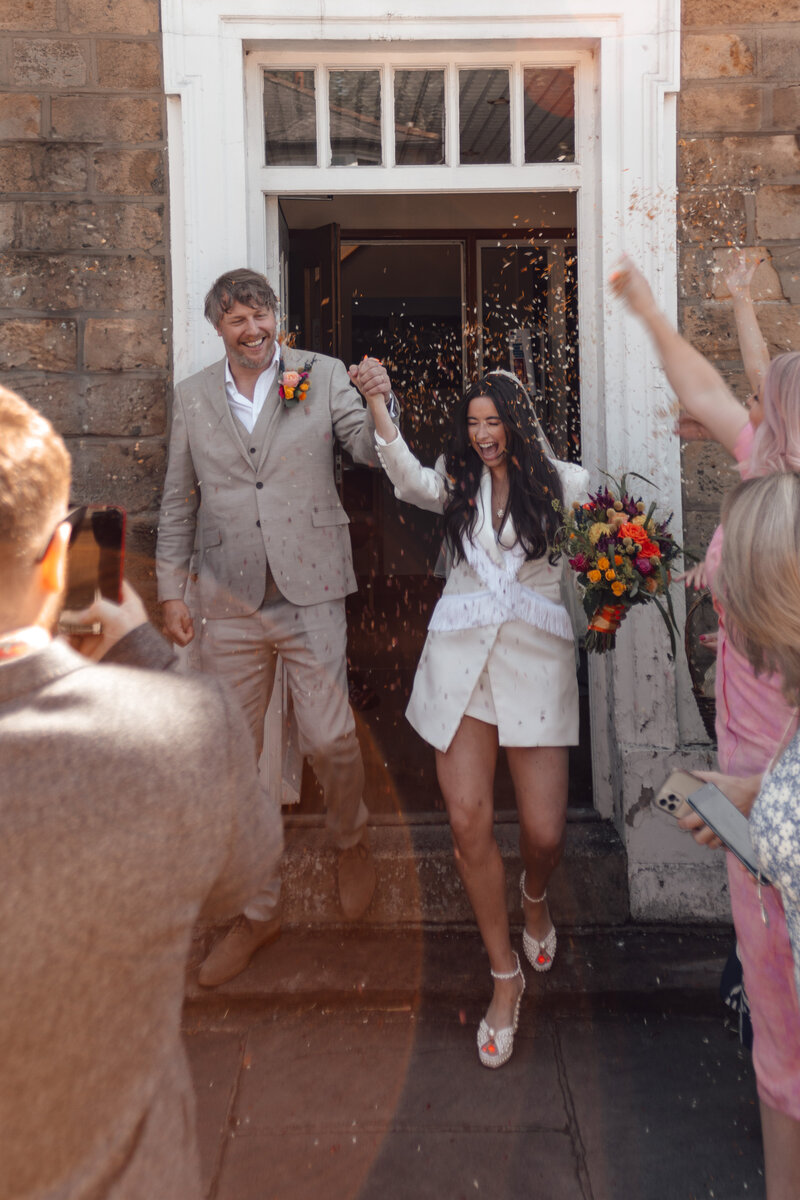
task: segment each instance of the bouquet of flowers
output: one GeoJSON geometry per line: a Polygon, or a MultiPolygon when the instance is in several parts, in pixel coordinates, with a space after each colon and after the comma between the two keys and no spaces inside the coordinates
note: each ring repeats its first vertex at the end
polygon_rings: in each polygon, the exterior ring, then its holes
{"type": "Polygon", "coordinates": [[[632,471],[593,495],[583,504],[576,502],[564,514],[564,549],[571,567],[576,572],[582,593],[582,603],[590,623],[585,641],[587,650],[600,653],[614,649],[617,631],[628,610],[635,605],[653,601],[667,625],[673,657],[675,653],[675,618],[669,591],[670,565],[682,552],[669,529],[672,513],[664,520],[655,513],[655,504],[646,507],[641,498],[636,499],[627,492],[628,474],[643,478],[632,471]]]}

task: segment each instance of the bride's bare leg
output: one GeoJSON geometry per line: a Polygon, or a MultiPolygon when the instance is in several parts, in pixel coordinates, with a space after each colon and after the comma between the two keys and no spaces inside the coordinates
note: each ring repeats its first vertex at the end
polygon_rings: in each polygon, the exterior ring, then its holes
{"type": "MultiPolygon", "coordinates": [[[[568,782],[568,751],[566,747],[507,748],[509,766],[514,784],[520,823],[520,851],[526,873],[525,890],[529,896],[538,897],[544,895],[550,875],[562,856],[565,834],[568,782]]],[[[526,929],[530,935],[541,942],[552,926],[547,900],[532,904],[526,900],[524,906],[526,929]]]]}
{"type": "MultiPolygon", "coordinates": [[[[456,866],[473,909],[492,969],[500,973],[514,972],[516,962],[510,943],[503,862],[493,832],[494,811],[493,788],[498,747],[496,727],[465,715],[447,752],[436,752],[437,774],[447,809],[454,845],[456,866]]],[[[522,979],[518,976],[512,980],[494,980],[494,995],[486,1015],[487,1022],[494,1029],[506,1028],[512,1023],[514,1007],[522,986],[522,979]]]]}

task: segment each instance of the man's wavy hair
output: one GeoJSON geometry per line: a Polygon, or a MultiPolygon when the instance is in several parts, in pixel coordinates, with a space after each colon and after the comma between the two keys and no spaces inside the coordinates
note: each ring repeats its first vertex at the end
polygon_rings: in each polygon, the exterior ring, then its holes
{"type": "Polygon", "coordinates": [[[509,490],[508,508],[516,534],[528,561],[548,555],[553,562],[558,555],[555,545],[563,520],[553,505],[554,499],[563,504],[563,493],[558,472],[545,452],[537,419],[527,392],[520,382],[508,373],[498,371],[489,373],[469,388],[456,409],[453,439],[445,457],[445,465],[450,483],[450,494],[444,510],[445,539],[456,563],[464,559],[463,539],[473,541],[478,513],[476,500],[484,465],[470,442],[467,421],[469,406],[472,400],[485,395],[492,401],[505,429],[509,490]]]}
{"type": "Polygon", "coordinates": [[[277,296],[265,276],[247,268],[242,268],[225,273],[217,279],[207,293],[205,300],[204,315],[214,328],[218,327],[223,316],[238,302],[254,309],[265,308],[277,313],[278,307],[277,296]]]}

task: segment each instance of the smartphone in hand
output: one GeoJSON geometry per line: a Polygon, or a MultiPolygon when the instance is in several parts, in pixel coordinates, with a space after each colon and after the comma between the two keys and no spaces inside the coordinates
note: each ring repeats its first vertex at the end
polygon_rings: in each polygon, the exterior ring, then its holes
{"type": "Polygon", "coordinates": [[[686,771],[676,770],[669,775],[653,800],[653,805],[660,811],[678,820],[690,815],[693,811],[687,803],[688,796],[703,786],[703,781],[686,771]]]}
{"type": "Polygon", "coordinates": [[[88,505],[72,510],[67,518],[72,527],[67,558],[67,587],[63,604],[64,612],[58,626],[67,634],[97,632],[93,629],[82,627],[71,619],[69,613],[87,608],[96,598],[101,597],[120,603],[122,599],[126,513],[121,507],[108,505],[88,505]]]}
{"type": "Polygon", "coordinates": [[[691,810],[695,812],[761,885],[769,885],[771,881],[760,871],[750,836],[749,820],[743,814],[715,784],[706,782],[689,796],[687,802],[691,810]]]}

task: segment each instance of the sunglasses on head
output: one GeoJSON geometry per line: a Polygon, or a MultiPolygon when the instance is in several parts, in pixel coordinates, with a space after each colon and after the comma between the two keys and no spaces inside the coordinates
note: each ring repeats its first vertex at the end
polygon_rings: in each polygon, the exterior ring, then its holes
{"type": "Polygon", "coordinates": [[[58,531],[64,523],[68,523],[70,527],[70,543],[71,545],[87,511],[87,505],[81,505],[70,510],[61,518],[53,529],[44,548],[40,554],[34,561],[36,565],[40,564],[45,558],[51,547],[58,531]]]}

